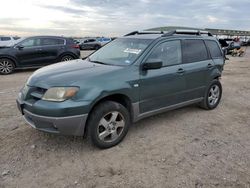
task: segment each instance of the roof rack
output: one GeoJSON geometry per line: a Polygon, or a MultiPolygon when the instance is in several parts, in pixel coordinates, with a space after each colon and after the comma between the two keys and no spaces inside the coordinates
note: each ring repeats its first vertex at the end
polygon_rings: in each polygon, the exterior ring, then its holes
{"type": "Polygon", "coordinates": [[[134,31],[132,32],[131,32],[123,36],[139,35],[148,34],[164,34],[164,32],[162,31],[134,31]]]}
{"type": "Polygon", "coordinates": [[[210,32],[206,31],[196,30],[172,30],[174,31],[169,31],[169,32],[162,35],[162,37],[171,36],[175,34],[179,34],[192,35],[196,35],[203,36],[201,35],[213,36],[210,32]]]}

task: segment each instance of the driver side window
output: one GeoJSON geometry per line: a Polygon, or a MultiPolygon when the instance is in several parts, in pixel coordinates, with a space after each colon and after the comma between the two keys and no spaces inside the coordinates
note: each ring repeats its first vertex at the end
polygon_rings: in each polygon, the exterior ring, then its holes
{"type": "Polygon", "coordinates": [[[154,59],[161,60],[163,64],[163,66],[169,66],[174,65],[181,64],[182,55],[181,54],[181,44],[179,40],[174,40],[176,41],[170,41],[159,44],[153,51],[148,58],[149,59],[154,59]]]}
{"type": "Polygon", "coordinates": [[[28,39],[24,41],[19,45],[22,45],[24,47],[31,47],[40,46],[41,44],[40,43],[40,39],[32,38],[33,39],[28,39]]]}

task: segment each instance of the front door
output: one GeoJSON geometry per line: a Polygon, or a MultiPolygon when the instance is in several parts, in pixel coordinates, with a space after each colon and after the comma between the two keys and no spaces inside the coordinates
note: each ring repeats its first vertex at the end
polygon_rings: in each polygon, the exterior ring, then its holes
{"type": "Polygon", "coordinates": [[[29,38],[19,43],[15,46],[16,56],[20,65],[23,66],[39,66],[41,65],[43,61],[42,60],[43,54],[41,44],[41,40],[38,38],[29,38]]]}
{"type": "Polygon", "coordinates": [[[161,60],[163,63],[163,67],[159,69],[151,70],[141,71],[140,76],[140,101],[139,106],[141,114],[152,111],[157,110],[173,105],[180,103],[184,101],[184,94],[186,86],[184,74],[182,66],[182,61],[181,44],[180,40],[174,40],[172,41],[167,41],[159,44],[154,47],[151,52],[146,58],[145,62],[149,60],[154,59],[161,60]]]}

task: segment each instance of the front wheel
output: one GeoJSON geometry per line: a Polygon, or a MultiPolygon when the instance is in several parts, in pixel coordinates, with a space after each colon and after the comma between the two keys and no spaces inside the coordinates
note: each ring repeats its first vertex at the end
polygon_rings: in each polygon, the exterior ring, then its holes
{"type": "Polygon", "coordinates": [[[7,75],[7,74],[11,74],[14,70],[15,66],[13,62],[14,61],[9,60],[11,59],[2,58],[1,60],[0,58],[0,74],[7,75]]]}
{"type": "Polygon", "coordinates": [[[222,94],[222,88],[221,84],[219,80],[214,80],[210,85],[207,90],[203,101],[200,104],[201,107],[208,110],[211,110],[216,108],[220,102],[222,94]]]}
{"type": "Polygon", "coordinates": [[[90,115],[87,126],[87,135],[91,142],[96,146],[103,149],[105,148],[109,148],[114,146],[121,142],[126,135],[128,131],[130,124],[130,117],[127,109],[122,105],[116,102],[111,101],[108,101],[101,103],[96,107],[95,108],[90,115]]]}

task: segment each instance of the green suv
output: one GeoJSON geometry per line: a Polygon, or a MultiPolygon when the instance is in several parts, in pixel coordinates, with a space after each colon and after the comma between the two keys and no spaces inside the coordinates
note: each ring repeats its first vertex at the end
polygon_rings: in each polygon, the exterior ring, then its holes
{"type": "Polygon", "coordinates": [[[205,31],[176,30],[167,33],[155,32],[133,32],[111,42],[85,59],[59,63],[42,68],[34,72],[20,92],[17,99],[18,107],[27,123],[39,130],[47,132],[68,135],[81,136],[86,135],[94,145],[100,148],[109,148],[121,142],[127,133],[131,124],[143,118],[159,113],[196,103],[205,109],[210,110],[216,108],[220,101],[222,93],[222,88],[219,80],[221,76],[224,64],[224,55],[217,40],[205,31]]]}

